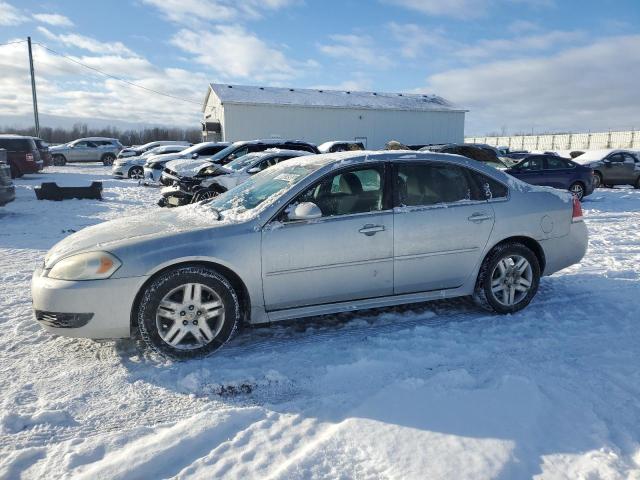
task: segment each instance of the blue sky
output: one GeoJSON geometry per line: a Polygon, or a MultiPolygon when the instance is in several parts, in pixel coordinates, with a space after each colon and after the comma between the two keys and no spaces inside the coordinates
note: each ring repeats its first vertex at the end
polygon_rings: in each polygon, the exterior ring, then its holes
{"type": "MultiPolygon", "coordinates": [[[[640,2],[636,0],[597,1],[547,0],[431,0],[314,1],[310,0],[122,0],[109,2],[0,0],[0,44],[31,36],[37,42],[95,68],[150,88],[196,102],[190,103],[156,95],[101,76],[35,45],[35,56],[41,113],[89,122],[123,122],[186,125],[197,125],[207,82],[219,81],[249,84],[436,93],[470,110],[465,131],[472,135],[492,132],[575,131],[640,127],[638,80],[640,76],[640,2]]],[[[25,44],[0,46],[0,124],[28,122],[31,109],[25,44]]]]}

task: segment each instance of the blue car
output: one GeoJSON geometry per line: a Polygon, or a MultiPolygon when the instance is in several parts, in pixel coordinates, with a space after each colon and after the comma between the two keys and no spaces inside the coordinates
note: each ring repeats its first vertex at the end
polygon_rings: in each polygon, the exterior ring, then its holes
{"type": "Polygon", "coordinates": [[[534,185],[547,186],[568,190],[575,194],[579,200],[592,193],[594,189],[593,178],[593,169],[578,164],[568,159],[553,155],[530,155],[514,166],[506,170],[506,172],[523,181],[534,185]]]}

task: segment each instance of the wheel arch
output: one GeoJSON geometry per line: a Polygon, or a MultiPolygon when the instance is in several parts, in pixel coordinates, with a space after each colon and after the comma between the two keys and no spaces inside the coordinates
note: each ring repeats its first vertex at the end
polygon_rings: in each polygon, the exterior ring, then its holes
{"type": "Polygon", "coordinates": [[[546,257],[543,249],[539,242],[530,237],[524,236],[513,236],[501,240],[488,249],[484,258],[483,257],[483,262],[490,253],[497,247],[504,244],[516,242],[521,243],[534,252],[539,263],[541,275],[543,275],[546,267],[546,257]]]}
{"type": "Polygon", "coordinates": [[[249,292],[244,282],[238,274],[228,267],[214,261],[204,260],[183,260],[163,267],[153,273],[140,287],[137,292],[132,305],[130,316],[130,329],[132,336],[136,327],[136,315],[143,292],[147,286],[159,276],[169,270],[176,268],[192,266],[196,266],[212,268],[222,274],[231,284],[239,298],[240,305],[242,309],[241,315],[243,324],[248,324],[251,316],[251,304],[249,292]]]}

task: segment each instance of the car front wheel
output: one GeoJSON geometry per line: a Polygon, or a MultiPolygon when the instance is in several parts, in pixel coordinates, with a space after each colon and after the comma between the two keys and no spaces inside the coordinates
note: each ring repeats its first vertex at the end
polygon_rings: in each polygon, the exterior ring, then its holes
{"type": "Polygon", "coordinates": [[[166,357],[180,360],[207,356],[222,346],[229,340],[240,324],[240,306],[236,292],[228,280],[214,269],[201,266],[185,266],[169,270],[161,274],[148,285],[142,293],[137,312],[137,324],[139,336],[147,347],[166,357]]]}
{"type": "Polygon", "coordinates": [[[540,274],[540,267],[536,255],[527,247],[520,243],[515,242],[498,245],[486,257],[481,267],[476,284],[474,299],[476,303],[488,310],[503,314],[516,312],[527,306],[535,295],[539,286],[540,274]]]}
{"type": "Polygon", "coordinates": [[[580,200],[584,197],[585,189],[581,182],[575,182],[570,186],[569,190],[580,200]]]}
{"type": "Polygon", "coordinates": [[[66,158],[62,155],[58,155],[53,155],[53,158],[52,156],[54,166],[62,166],[66,165],[66,158]]]}
{"type": "Polygon", "coordinates": [[[115,160],[115,156],[112,154],[105,154],[102,158],[102,162],[104,166],[111,166],[115,160]]]}
{"type": "Polygon", "coordinates": [[[602,186],[603,180],[602,176],[599,172],[595,172],[593,176],[593,183],[594,189],[599,187],[602,186]]]}
{"type": "Polygon", "coordinates": [[[143,168],[138,166],[134,166],[129,170],[128,174],[129,178],[136,179],[143,179],[144,177],[144,172],[143,168]]]}

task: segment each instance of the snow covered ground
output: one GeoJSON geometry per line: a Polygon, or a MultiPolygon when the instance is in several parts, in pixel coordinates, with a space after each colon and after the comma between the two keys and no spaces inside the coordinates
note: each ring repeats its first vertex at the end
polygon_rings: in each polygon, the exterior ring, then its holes
{"type": "Polygon", "coordinates": [[[139,354],[133,341],[96,342],[53,337],[40,329],[31,316],[29,281],[34,267],[57,240],[87,225],[156,208],[157,190],[108,177],[106,167],[83,165],[56,168],[17,181],[18,199],[0,212],[0,478],[330,478],[571,478],[640,478],[640,191],[624,188],[598,191],[583,203],[591,236],[589,252],[581,264],[542,280],[538,295],[526,310],[511,316],[489,316],[465,299],[316,319],[304,323],[245,330],[220,352],[205,360],[169,364],[139,354]],[[51,179],[62,185],[105,181],[105,201],[38,202],[32,186],[51,179]]]}

